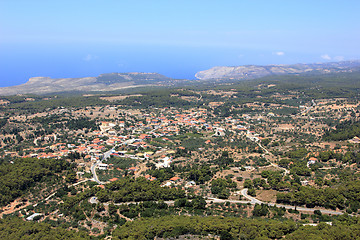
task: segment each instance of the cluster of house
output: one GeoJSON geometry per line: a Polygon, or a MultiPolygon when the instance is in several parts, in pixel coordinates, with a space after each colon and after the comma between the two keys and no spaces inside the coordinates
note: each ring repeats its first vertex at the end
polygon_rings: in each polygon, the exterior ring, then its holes
{"type": "MultiPolygon", "coordinates": [[[[180,177],[175,176],[166,181],[160,186],[162,187],[176,187],[183,183],[184,182],[180,177]]],[[[184,183],[184,188],[191,188],[195,186],[197,186],[196,185],[195,181],[189,181],[184,183]]],[[[152,181],[154,181],[158,179],[148,174],[144,176],[147,180],[152,181]]],[[[120,179],[115,177],[111,179],[109,179],[109,182],[113,182],[118,180],[120,179]]],[[[135,167],[133,167],[129,169],[131,169],[134,171],[135,171],[139,170],[135,167]]],[[[99,187],[104,188],[104,185],[99,185],[99,187]]]]}
{"type": "Polygon", "coordinates": [[[56,143],[50,146],[30,149],[24,150],[31,152],[21,157],[25,158],[29,157],[44,158],[60,158],[68,155],[73,152],[76,152],[83,155],[84,159],[95,160],[99,159],[101,157],[102,153],[106,148],[105,146],[106,142],[97,138],[96,138],[91,141],[87,142],[77,145],[62,143],[56,143]]]}
{"type": "MultiPolygon", "coordinates": [[[[59,158],[67,156],[72,153],[79,153],[85,160],[92,161],[97,161],[103,158],[103,154],[109,147],[122,146],[121,151],[112,150],[109,156],[122,157],[143,160],[149,159],[153,152],[145,149],[151,147],[149,139],[160,138],[164,141],[171,141],[168,137],[179,134],[186,129],[190,129],[205,130],[210,132],[214,132],[213,136],[225,136],[228,131],[239,132],[247,136],[250,140],[257,141],[261,140],[258,134],[251,130],[247,127],[248,123],[243,119],[250,119],[246,115],[241,118],[226,117],[221,119],[214,120],[212,113],[209,113],[207,109],[189,110],[179,112],[179,110],[167,108],[158,114],[150,113],[127,113],[128,118],[123,119],[122,121],[114,119],[114,122],[104,121],[99,124],[100,130],[89,132],[86,137],[80,138],[77,144],[60,143],[56,143],[50,146],[28,149],[29,154],[22,157],[53,158],[59,158]],[[127,151],[129,150],[140,150],[138,151],[127,151]]],[[[175,149],[163,149],[159,147],[161,152],[166,150],[166,154],[157,159],[156,168],[170,167],[173,161],[172,154],[167,153],[175,153],[175,149]]],[[[98,165],[98,169],[103,170],[107,170],[112,167],[110,163],[103,162],[98,165]]],[[[210,144],[212,140],[205,140],[205,144],[210,144]]],[[[173,184],[177,181],[169,180],[168,184],[173,184]]],[[[137,170],[131,168],[127,171],[136,172],[137,170]]],[[[190,182],[185,184],[190,187],[194,184],[190,182]]],[[[154,177],[148,176],[148,179],[154,181],[154,177]]]]}
{"type": "MultiPolygon", "coordinates": [[[[169,180],[164,182],[161,186],[164,187],[166,186],[167,187],[177,186],[182,182],[184,181],[179,177],[176,176],[169,179],[169,180]]],[[[185,183],[184,188],[191,188],[195,186],[197,184],[193,181],[189,181],[185,183]]]]}
{"type": "MultiPolygon", "coordinates": [[[[96,160],[100,158],[107,146],[123,145],[130,149],[149,148],[148,139],[155,138],[161,138],[165,141],[170,140],[166,137],[179,134],[181,129],[188,128],[194,128],[200,130],[206,130],[215,132],[214,136],[224,136],[227,130],[232,130],[236,129],[249,132],[245,127],[246,122],[228,117],[220,121],[208,121],[208,113],[206,109],[192,110],[188,110],[181,113],[177,110],[173,109],[167,109],[157,117],[154,113],[144,114],[138,116],[134,115],[135,119],[145,118],[145,121],[127,122],[123,121],[105,122],[101,122],[100,127],[100,131],[94,131],[89,134],[93,139],[90,141],[84,138],[76,145],[64,143],[56,143],[50,146],[24,150],[29,153],[22,157],[53,158],[60,158],[68,155],[72,152],[77,152],[83,155],[85,159],[96,160]],[[126,129],[126,134],[118,135],[124,131],[115,131],[114,126],[119,126],[121,130],[126,129]]],[[[146,153],[139,153],[134,156],[127,156],[127,157],[147,159],[150,155],[146,153]]],[[[164,167],[169,166],[171,159],[162,159],[160,164],[164,167]]],[[[119,156],[124,156],[124,152],[113,152],[112,155],[119,156]]]]}

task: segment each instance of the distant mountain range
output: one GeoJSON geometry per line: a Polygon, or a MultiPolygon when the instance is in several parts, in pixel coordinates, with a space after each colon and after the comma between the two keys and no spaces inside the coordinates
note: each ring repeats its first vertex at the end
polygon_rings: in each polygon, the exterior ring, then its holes
{"type": "Polygon", "coordinates": [[[159,85],[157,86],[166,85],[170,85],[176,80],[157,73],[145,73],[133,72],[131,73],[112,73],[102,74],[97,77],[71,78],[61,78],[53,79],[49,77],[34,77],[29,79],[29,81],[24,84],[10,87],[6,87],[0,88],[0,95],[30,94],[43,94],[59,92],[82,91],[86,92],[93,91],[111,91],[128,88],[144,86],[159,85]]]}
{"type": "MultiPolygon", "coordinates": [[[[31,94],[47,94],[51,93],[79,91],[83,92],[100,91],[113,91],[117,90],[137,87],[156,86],[164,86],[185,85],[192,81],[188,80],[181,80],[173,79],[157,73],[147,73],[134,72],[130,73],[112,73],[102,74],[97,77],[71,78],[61,78],[53,79],[49,77],[38,77],[30,78],[27,83],[16,86],[0,88],[0,95],[31,94]]],[[[360,71],[360,60],[355,61],[347,61],[327,63],[305,64],[281,65],[271,65],[263,66],[251,65],[228,67],[214,67],[208,70],[198,72],[195,76],[200,80],[191,82],[196,83],[208,80],[215,80],[220,81],[253,79],[273,75],[284,75],[315,74],[334,73],[360,71]]]]}
{"type": "Polygon", "coordinates": [[[228,66],[213,67],[213,68],[196,73],[195,77],[202,80],[217,79],[235,79],[239,80],[246,79],[253,79],[273,75],[305,74],[307,73],[314,74],[334,73],[345,72],[351,72],[355,70],[360,70],[360,59],[355,61],[346,61],[326,63],[304,64],[282,65],[268,65],[264,66],[250,65],[227,67],[228,66]]]}

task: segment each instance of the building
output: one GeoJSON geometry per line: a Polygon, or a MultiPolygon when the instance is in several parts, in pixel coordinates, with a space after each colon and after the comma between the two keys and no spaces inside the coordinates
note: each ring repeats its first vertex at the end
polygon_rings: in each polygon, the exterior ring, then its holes
{"type": "Polygon", "coordinates": [[[98,169],[101,170],[107,170],[108,168],[108,164],[107,164],[102,163],[98,165],[98,169]]]}

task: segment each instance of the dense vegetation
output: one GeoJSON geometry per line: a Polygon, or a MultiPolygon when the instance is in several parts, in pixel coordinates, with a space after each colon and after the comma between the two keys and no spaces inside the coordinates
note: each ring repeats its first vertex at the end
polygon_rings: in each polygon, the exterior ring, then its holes
{"type": "Polygon", "coordinates": [[[72,107],[76,108],[90,106],[99,106],[108,104],[108,101],[102,100],[97,96],[86,97],[78,96],[73,96],[71,97],[60,97],[47,100],[44,100],[36,98],[35,101],[25,101],[26,97],[15,98],[11,97],[4,97],[4,99],[8,99],[13,104],[11,104],[5,108],[10,109],[18,111],[24,111],[32,113],[40,112],[51,109],[55,109],[61,107],[67,108],[72,107]]]}
{"type": "Polygon", "coordinates": [[[212,194],[214,194],[218,197],[223,199],[227,199],[230,195],[230,190],[236,189],[237,186],[238,185],[229,178],[227,179],[218,178],[211,181],[211,190],[212,194]]]}
{"type": "Polygon", "coordinates": [[[53,240],[62,239],[80,240],[92,239],[86,232],[80,231],[70,231],[66,229],[59,227],[54,228],[49,224],[44,223],[26,222],[18,218],[7,218],[5,219],[0,219],[0,239],[10,239],[14,240],[25,239],[29,240],[42,239],[53,240]]]}
{"type": "MultiPolygon", "coordinates": [[[[113,233],[113,239],[154,239],[154,237],[170,238],[185,235],[189,237],[210,235],[220,237],[220,239],[279,239],[285,237],[285,239],[328,239],[358,239],[360,236],[360,223],[358,218],[354,218],[347,216],[339,216],[334,222],[333,226],[322,223],[315,227],[311,226],[302,226],[292,221],[267,220],[263,219],[249,219],[229,217],[175,216],[164,216],[157,218],[141,218],[131,222],[126,222],[124,225],[117,227],[113,233]]],[[[26,222],[18,218],[8,218],[0,220],[0,239],[47,239],[51,240],[62,239],[66,240],[87,239],[99,239],[91,236],[82,231],[78,231],[66,230],[60,227],[53,227],[49,224],[45,223],[26,222]]]]}
{"type": "Polygon", "coordinates": [[[1,118],[0,121],[0,129],[4,126],[5,126],[8,121],[8,119],[6,118],[1,118]]]}
{"type": "Polygon", "coordinates": [[[280,203],[292,204],[297,205],[305,205],[309,207],[320,206],[333,209],[340,208],[338,209],[343,209],[350,204],[352,208],[352,210],[356,212],[360,207],[360,181],[352,181],[340,186],[336,188],[329,188],[319,189],[312,187],[307,186],[303,186],[297,191],[293,191],[289,193],[278,193],[277,197],[277,201],[280,203]]]}
{"type": "Polygon", "coordinates": [[[357,219],[353,219],[345,216],[340,217],[337,226],[329,226],[323,223],[316,227],[301,227],[292,221],[281,221],[273,220],[253,219],[213,217],[205,217],[195,216],[191,217],[185,216],[167,216],[159,218],[144,218],[129,222],[114,231],[113,235],[114,239],[152,239],[156,236],[165,238],[172,237],[176,237],[182,235],[206,235],[210,234],[220,236],[220,239],[281,239],[284,235],[286,239],[356,239],[360,237],[360,226],[357,219]]]}
{"type": "Polygon", "coordinates": [[[188,175],[188,179],[191,180],[195,181],[198,184],[203,184],[211,179],[214,173],[210,168],[210,166],[204,165],[202,166],[192,166],[192,167],[189,171],[188,175]]]}
{"type": "Polygon", "coordinates": [[[97,127],[96,122],[95,120],[91,120],[88,118],[82,117],[84,118],[74,119],[70,119],[67,124],[67,127],[71,130],[75,130],[82,129],[86,128],[92,131],[97,130],[98,130],[98,125],[97,127]]]}
{"type": "Polygon", "coordinates": [[[114,239],[152,239],[156,236],[165,238],[170,237],[174,237],[187,234],[194,235],[205,235],[212,234],[220,236],[223,239],[260,239],[262,236],[265,240],[270,237],[275,238],[280,238],[284,235],[293,232],[296,228],[296,224],[290,221],[284,222],[279,226],[279,222],[258,220],[251,220],[236,218],[205,217],[195,216],[191,217],[183,216],[166,216],[161,218],[153,218],[137,220],[131,223],[127,223],[120,228],[116,229],[113,234],[114,239]]]}
{"type": "Polygon", "coordinates": [[[41,159],[27,158],[23,159],[17,159],[12,162],[14,163],[4,162],[0,165],[0,206],[6,205],[18,197],[22,196],[29,188],[34,186],[38,182],[42,180],[46,176],[53,175],[62,171],[69,168],[70,164],[63,160],[57,159],[41,159]]]}
{"type": "Polygon", "coordinates": [[[163,91],[157,90],[159,91],[152,92],[142,96],[132,96],[120,101],[118,101],[118,104],[125,106],[129,106],[145,108],[154,107],[185,107],[196,106],[195,102],[190,102],[182,99],[176,96],[169,96],[169,92],[167,91],[163,91]]]}
{"type": "Polygon", "coordinates": [[[324,134],[324,139],[327,140],[332,140],[336,141],[347,140],[352,138],[356,136],[360,137],[360,121],[355,122],[349,121],[345,121],[340,123],[336,126],[336,130],[332,130],[328,131],[324,134]]]}
{"type": "MultiPolygon", "coordinates": [[[[313,74],[288,75],[276,76],[269,76],[254,80],[250,80],[235,84],[231,87],[235,86],[242,91],[247,88],[260,84],[275,84],[276,86],[272,88],[262,89],[262,96],[266,96],[275,92],[279,92],[300,91],[310,98],[329,98],[329,96],[334,97],[359,97],[360,83],[359,81],[360,71],[355,71],[351,73],[313,74]]],[[[226,85],[225,88],[229,88],[226,85]]]]}
{"type": "Polygon", "coordinates": [[[90,197],[95,195],[99,190],[99,188],[97,187],[93,187],[91,188],[86,190],[80,193],[76,194],[76,196],[69,196],[65,195],[65,196],[63,195],[67,193],[67,191],[58,191],[58,196],[62,196],[64,200],[60,207],[63,211],[68,212],[66,211],[71,211],[71,207],[72,208],[82,201],[85,200],[86,200],[90,197]]]}
{"type": "Polygon", "coordinates": [[[99,201],[104,202],[111,200],[117,203],[120,202],[142,201],[163,200],[172,200],[185,197],[185,192],[176,188],[161,187],[157,181],[153,182],[149,181],[142,177],[136,178],[138,179],[124,178],[116,181],[105,185],[105,189],[100,190],[96,195],[99,201]]]}

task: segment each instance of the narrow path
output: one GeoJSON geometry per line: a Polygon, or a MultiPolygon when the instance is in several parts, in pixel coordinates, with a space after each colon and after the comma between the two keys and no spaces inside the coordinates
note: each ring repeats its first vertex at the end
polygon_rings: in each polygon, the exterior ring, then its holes
{"type": "MultiPolygon", "coordinates": [[[[90,180],[91,179],[86,179],[84,180],[83,180],[79,182],[73,184],[67,187],[76,186],[80,184],[90,180]]],[[[58,190],[57,190],[51,194],[46,198],[43,200],[41,201],[47,201],[56,194],[58,190]]]]}
{"type": "MultiPolygon", "coordinates": [[[[50,199],[57,193],[58,189],[57,189],[47,197],[45,199],[41,200],[34,204],[27,202],[28,203],[18,208],[2,212],[1,214],[0,212],[0,217],[1,219],[4,214],[10,214],[16,211],[19,211],[31,205],[34,207],[36,207],[39,203],[43,202],[47,202],[50,199]]],[[[71,185],[69,185],[69,187],[78,185],[84,182],[91,180],[92,179],[86,179],[84,180],[71,185]]]]}
{"type": "Polygon", "coordinates": [[[130,218],[129,218],[121,214],[119,209],[117,209],[117,212],[120,217],[125,219],[126,221],[130,221],[131,222],[135,220],[130,218]]]}
{"type": "MultiPolygon", "coordinates": [[[[278,168],[284,171],[284,175],[290,174],[290,171],[288,169],[281,167],[280,166],[265,158],[268,163],[272,166],[276,168],[278,168]]],[[[260,140],[258,140],[254,142],[265,152],[265,153],[273,156],[273,157],[275,156],[262,145],[260,140]]],[[[251,141],[252,139],[253,134],[250,135],[252,136],[247,135],[247,136],[251,141]]]]}
{"type": "MultiPolygon", "coordinates": [[[[278,165],[265,158],[270,164],[272,166],[276,168],[278,168],[284,171],[284,175],[290,174],[290,171],[288,169],[281,167],[278,165]]],[[[272,155],[273,155],[272,153],[268,151],[265,147],[263,147],[259,141],[257,143],[260,148],[264,150],[267,154],[272,155]]]]}
{"type": "Polygon", "coordinates": [[[146,165],[146,163],[141,163],[141,165],[140,163],[138,167],[139,169],[139,170],[135,172],[135,178],[139,177],[140,175],[141,177],[141,173],[145,172],[147,168],[146,165]]]}

